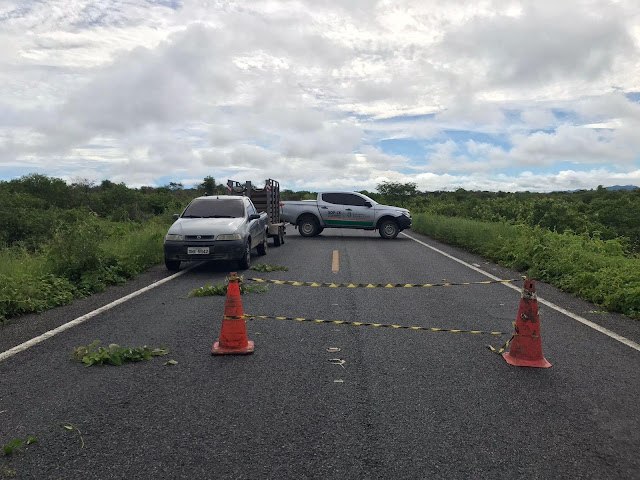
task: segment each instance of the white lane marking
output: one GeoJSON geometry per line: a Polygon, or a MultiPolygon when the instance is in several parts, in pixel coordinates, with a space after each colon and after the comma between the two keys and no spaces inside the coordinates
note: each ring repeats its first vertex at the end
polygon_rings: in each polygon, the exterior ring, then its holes
{"type": "Polygon", "coordinates": [[[4,352],[0,353],[0,362],[1,362],[58,334],[82,323],[97,315],[125,302],[150,290],[182,275],[199,264],[196,264],[134,292],[118,299],[112,302],[75,319],[56,328],[42,334],[12,348],[4,352]]]}
{"type": "MultiPolygon", "coordinates": [[[[597,324],[586,319],[538,296],[538,302],[543,304],[581,323],[622,343],[640,352],[640,344],[633,341],[597,324]]],[[[475,266],[453,256],[439,249],[417,239],[403,232],[402,235],[438,253],[463,265],[494,280],[501,280],[501,279],[475,266]]],[[[504,286],[520,292],[520,289],[514,285],[507,283],[502,283],[504,286]]]]}

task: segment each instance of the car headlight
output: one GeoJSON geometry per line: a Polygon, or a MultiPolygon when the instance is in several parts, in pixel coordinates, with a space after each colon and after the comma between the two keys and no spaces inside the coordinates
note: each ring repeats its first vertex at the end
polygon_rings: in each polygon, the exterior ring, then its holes
{"type": "Polygon", "coordinates": [[[241,236],[238,232],[233,234],[219,234],[216,238],[216,240],[241,240],[241,236]]]}
{"type": "Polygon", "coordinates": [[[165,241],[181,241],[184,239],[183,235],[177,234],[167,234],[165,237],[165,241]]]}

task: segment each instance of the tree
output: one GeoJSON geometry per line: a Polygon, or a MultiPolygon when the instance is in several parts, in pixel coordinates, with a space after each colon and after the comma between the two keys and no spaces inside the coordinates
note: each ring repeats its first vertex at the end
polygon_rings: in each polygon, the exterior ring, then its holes
{"type": "Polygon", "coordinates": [[[215,179],[211,176],[206,176],[204,179],[203,183],[199,185],[199,188],[203,190],[206,195],[213,195],[216,191],[216,183],[215,179]]]}
{"type": "Polygon", "coordinates": [[[94,181],[87,178],[73,178],[71,185],[72,188],[85,194],[89,193],[95,185],[94,181]]]}
{"type": "Polygon", "coordinates": [[[377,185],[377,190],[381,195],[386,196],[391,198],[406,197],[414,196],[419,194],[416,183],[408,182],[410,183],[389,182],[385,181],[377,185]]]}
{"type": "Polygon", "coordinates": [[[9,182],[9,184],[13,186],[17,192],[22,192],[43,200],[50,206],[55,206],[64,208],[69,206],[70,200],[69,192],[70,188],[64,181],[58,178],[51,178],[44,175],[34,173],[9,182]]]}

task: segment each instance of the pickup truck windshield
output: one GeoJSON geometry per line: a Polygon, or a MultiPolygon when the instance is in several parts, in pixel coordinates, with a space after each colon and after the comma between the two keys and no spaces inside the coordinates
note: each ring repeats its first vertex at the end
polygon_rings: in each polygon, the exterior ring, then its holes
{"type": "Polygon", "coordinates": [[[184,218],[239,218],[244,217],[244,209],[242,200],[236,199],[210,198],[212,199],[195,199],[189,204],[182,216],[184,218]]]}
{"type": "Polygon", "coordinates": [[[370,202],[371,202],[372,205],[376,205],[379,203],[377,202],[366,195],[362,194],[360,194],[364,197],[370,202]]]}

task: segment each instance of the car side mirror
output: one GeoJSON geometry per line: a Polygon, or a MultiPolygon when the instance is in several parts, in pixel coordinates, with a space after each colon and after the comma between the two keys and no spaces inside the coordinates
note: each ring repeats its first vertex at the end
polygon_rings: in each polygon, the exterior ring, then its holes
{"type": "Polygon", "coordinates": [[[174,215],[173,213],[173,219],[176,220],[180,217],[180,214],[175,213],[174,215]]]}
{"type": "Polygon", "coordinates": [[[248,218],[251,222],[251,220],[255,220],[260,219],[260,215],[258,214],[251,214],[251,216],[250,214],[248,218]]]}
{"type": "Polygon", "coordinates": [[[372,205],[369,201],[365,201],[364,204],[364,206],[368,207],[366,208],[371,208],[372,206],[372,205]]]}

